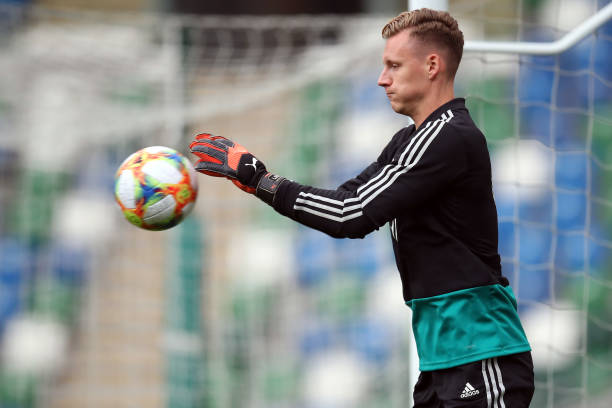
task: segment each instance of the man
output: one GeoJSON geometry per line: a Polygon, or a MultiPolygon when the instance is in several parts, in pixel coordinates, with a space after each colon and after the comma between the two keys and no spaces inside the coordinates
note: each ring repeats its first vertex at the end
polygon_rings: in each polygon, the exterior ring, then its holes
{"type": "Polygon", "coordinates": [[[518,317],[515,298],[506,278],[502,276],[497,244],[497,216],[492,191],[490,161],[485,138],[472,121],[463,100],[454,97],[453,82],[463,52],[463,35],[454,19],[446,12],[421,9],[400,14],[389,22],[382,31],[386,44],[383,55],[383,69],[377,84],[384,88],[394,111],[413,118],[414,124],[397,132],[374,163],[334,191],[299,184],[268,172],[263,164],[243,147],[222,137],[205,134],[198,135],[189,147],[199,158],[195,168],[202,173],[229,178],[240,188],[257,196],[283,215],[335,237],[361,237],[389,223],[397,266],[401,276],[405,301],[411,307],[421,373],[414,391],[415,407],[528,407],[533,394],[533,369],[529,345],[518,317]]]}

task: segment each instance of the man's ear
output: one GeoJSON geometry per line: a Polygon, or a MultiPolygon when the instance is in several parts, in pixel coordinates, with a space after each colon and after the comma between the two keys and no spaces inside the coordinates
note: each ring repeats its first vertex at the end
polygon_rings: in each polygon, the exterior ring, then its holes
{"type": "Polygon", "coordinates": [[[440,73],[441,67],[442,62],[439,54],[432,53],[427,56],[426,64],[427,68],[427,73],[428,79],[432,80],[436,78],[440,73]]]}

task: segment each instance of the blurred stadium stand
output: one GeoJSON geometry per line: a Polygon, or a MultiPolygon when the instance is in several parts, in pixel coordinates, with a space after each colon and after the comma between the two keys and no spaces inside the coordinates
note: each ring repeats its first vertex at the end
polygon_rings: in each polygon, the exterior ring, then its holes
{"type": "MultiPolygon", "coordinates": [[[[191,217],[172,231],[154,233],[137,230],[123,220],[112,200],[114,170],[128,154],[144,146],[162,144],[184,151],[194,133],[208,130],[238,139],[278,172],[305,183],[333,188],[362,169],[407,119],[393,114],[376,83],[380,62],[382,24],[405,7],[405,2],[271,2],[263,4],[240,2],[44,0],[0,2],[0,407],[17,407],[400,407],[410,399],[411,334],[409,309],[404,306],[386,229],[359,241],[338,241],[287,221],[226,183],[201,177],[198,205],[191,217]],[[342,167],[330,166],[329,155],[340,157],[342,167]]],[[[610,406],[612,373],[612,23],[559,56],[536,57],[465,54],[456,92],[465,96],[474,118],[487,136],[493,162],[503,267],[518,295],[520,311],[535,351],[537,387],[533,407],[610,406]]],[[[452,0],[448,4],[470,39],[555,40],[578,21],[608,3],[594,0],[504,0],[500,2],[452,0]]]]}

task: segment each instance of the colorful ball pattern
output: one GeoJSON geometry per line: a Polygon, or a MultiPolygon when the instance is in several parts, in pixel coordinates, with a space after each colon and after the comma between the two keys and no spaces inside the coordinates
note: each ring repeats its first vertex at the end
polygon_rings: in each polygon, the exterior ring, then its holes
{"type": "Polygon", "coordinates": [[[115,175],[115,198],[127,220],[138,227],[149,230],[164,230],[179,224],[191,210],[197,197],[197,184],[196,173],[190,161],[176,150],[161,146],[153,146],[139,150],[128,157],[120,166],[115,175]]]}

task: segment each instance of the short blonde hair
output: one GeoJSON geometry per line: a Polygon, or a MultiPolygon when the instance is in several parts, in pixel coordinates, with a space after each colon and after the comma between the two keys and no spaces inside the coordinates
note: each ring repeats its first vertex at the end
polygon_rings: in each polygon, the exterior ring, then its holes
{"type": "Polygon", "coordinates": [[[388,22],[384,27],[382,31],[382,37],[387,39],[397,34],[402,31],[410,29],[411,31],[410,35],[426,44],[432,44],[436,46],[444,48],[447,52],[448,58],[448,71],[452,79],[455,75],[462,57],[464,42],[463,32],[459,30],[457,21],[447,12],[423,8],[415,10],[403,12],[388,22]]]}

